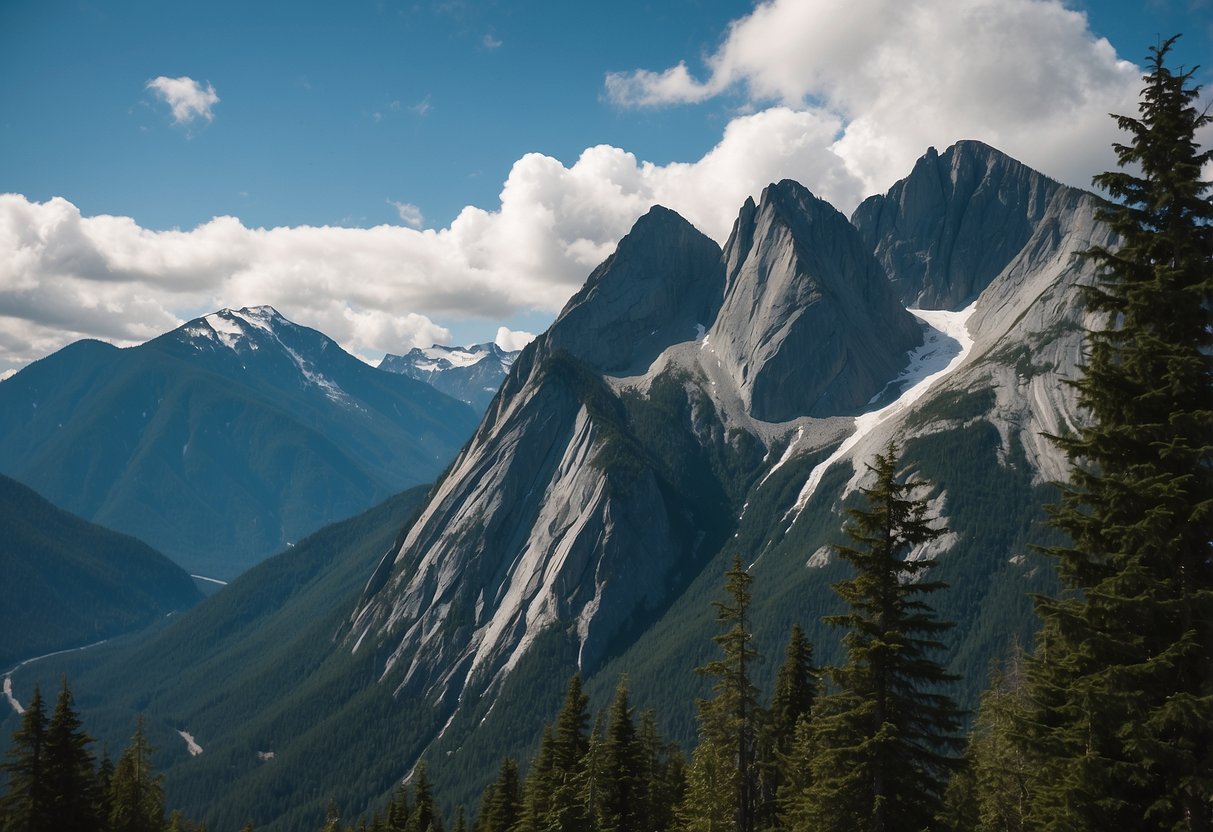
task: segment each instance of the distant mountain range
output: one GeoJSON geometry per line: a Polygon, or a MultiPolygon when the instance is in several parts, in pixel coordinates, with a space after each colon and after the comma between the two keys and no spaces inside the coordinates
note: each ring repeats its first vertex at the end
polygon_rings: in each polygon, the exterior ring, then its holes
{"type": "Polygon", "coordinates": [[[101,525],[139,537],[195,573],[227,580],[327,523],[353,515],[411,485],[433,481],[476,426],[474,409],[418,381],[367,366],[320,332],[292,323],[268,306],[220,311],[197,319],[140,346],[122,350],[97,341],[81,341],[29,366],[0,385],[0,471],[30,486],[61,507],[101,525]]]}
{"type": "MultiPolygon", "coordinates": [[[[658,207],[643,216],[548,330],[520,353],[469,441],[371,569],[368,543],[341,525],[368,578],[356,587],[339,556],[318,564],[308,586],[345,587],[307,651],[284,656],[234,607],[201,624],[232,586],[135,653],[122,653],[79,675],[81,689],[112,690],[127,719],[133,702],[165,725],[213,724],[216,741],[197,759],[177,747],[169,767],[169,785],[205,775],[206,792],[182,784],[172,801],[214,824],[252,817],[260,829],[289,829],[320,815],[329,795],[355,810],[380,799],[424,758],[439,796],[471,805],[506,754],[525,759],[561,700],[564,679],[581,672],[594,709],[604,705],[624,672],[634,706],[656,708],[663,734],[689,745],[695,737],[694,699],[708,692],[694,669],[713,654],[714,609],[725,567],[739,554],[752,575],[754,646],[767,657],[755,679],[768,691],[790,626],[804,626],[822,664],[839,657],[838,635],[820,617],[840,610],[831,585],[847,573],[831,552],[873,454],[897,439],[905,469],[931,482],[930,505],[950,532],[934,543],[935,576],[952,586],[933,598],[941,618],[955,622],[945,659],[960,676],[959,699],[972,706],[992,660],[1035,630],[1030,594],[1055,587],[1050,563],[1033,548],[1052,539],[1042,510],[1067,472],[1067,459],[1045,438],[1083,419],[1067,380],[1078,376],[1085,319],[1077,289],[1094,274],[1077,252],[1116,241],[1097,219],[1098,197],[1060,184],[979,142],[961,142],[941,153],[931,150],[887,194],[871,197],[848,219],[793,181],[775,183],[744,205],[723,250],[675,213],[658,207]],[[200,695],[192,669],[199,659],[167,647],[201,641],[215,628],[228,634],[207,665],[256,676],[245,695],[222,695],[227,714],[200,695]],[[273,743],[276,770],[259,764],[253,743],[273,743]],[[223,727],[239,719],[265,726],[255,739],[223,727]]],[[[313,623],[310,600],[284,593],[271,602],[276,620],[313,623]]],[[[268,568],[243,579],[250,598],[269,592],[268,568]]],[[[68,665],[49,661],[19,684],[68,665]]],[[[388,530],[377,524],[373,542],[385,544],[388,530]]]]}
{"type": "Polygon", "coordinates": [[[504,351],[493,342],[464,348],[437,345],[427,348],[414,348],[404,355],[387,354],[379,364],[379,368],[431,384],[437,389],[472,406],[481,414],[488,407],[520,351],[504,351]]]}
{"type": "Polygon", "coordinates": [[[8,670],[14,662],[62,649],[77,647],[128,631],[195,604],[202,597],[189,576],[173,562],[137,539],[104,529],[65,512],[16,481],[0,475],[0,625],[0,669],[8,670]]]}

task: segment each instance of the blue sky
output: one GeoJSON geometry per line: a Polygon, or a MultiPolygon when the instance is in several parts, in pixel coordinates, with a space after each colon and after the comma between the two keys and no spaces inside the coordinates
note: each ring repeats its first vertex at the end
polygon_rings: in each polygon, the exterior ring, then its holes
{"type": "Polygon", "coordinates": [[[891,184],[928,145],[981,137],[1052,175],[1080,185],[1109,158],[1084,149],[1111,136],[1101,118],[1134,84],[1118,58],[1139,62],[1158,35],[1184,31],[1172,64],[1207,63],[1199,78],[1213,80],[1213,4],[1208,0],[1126,0],[1061,4],[1021,0],[897,0],[786,0],[768,4],[691,0],[600,4],[537,2],[104,2],[6,0],[0,9],[0,191],[17,195],[0,208],[0,312],[0,371],[19,366],[80,336],[133,344],[213,307],[271,302],[289,317],[322,329],[368,360],[433,338],[463,342],[492,339],[499,327],[538,332],[650,200],[667,201],[721,241],[741,200],[771,179],[792,176],[849,211],[860,196],[891,184]],[[911,62],[944,103],[880,90],[896,84],[863,62],[870,51],[872,62],[911,62]],[[174,118],[172,78],[192,85],[201,107],[174,118]],[[955,81],[976,61],[975,80],[955,81]]]}

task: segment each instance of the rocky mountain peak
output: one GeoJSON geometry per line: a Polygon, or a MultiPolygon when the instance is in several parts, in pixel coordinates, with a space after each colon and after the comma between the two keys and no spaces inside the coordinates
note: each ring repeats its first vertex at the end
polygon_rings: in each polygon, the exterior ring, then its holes
{"type": "Polygon", "coordinates": [[[1051,201],[1060,198],[1072,203],[1082,192],[1065,187],[980,141],[959,141],[941,154],[931,147],[916,163],[910,175],[892,186],[887,194],[868,197],[851,216],[864,242],[889,273],[905,305],[958,310],[977,297],[1034,236],[1048,214],[1051,201]]]}
{"type": "Polygon", "coordinates": [[[546,335],[551,350],[563,350],[605,372],[620,373],[645,370],[651,360],[671,344],[694,339],[698,326],[709,327],[719,309],[725,276],[718,245],[675,212],[656,205],[636,222],[611,256],[593,271],[582,290],[572,297],[546,335]]]}
{"type": "Polygon", "coordinates": [[[726,297],[710,336],[712,346],[755,418],[776,422],[803,416],[824,416],[855,412],[864,406],[904,364],[906,351],[919,344],[921,337],[916,321],[903,309],[882,270],[846,217],[798,183],[786,179],[765,188],[758,203],[745,202],[723,254],[726,271],[726,297]]]}

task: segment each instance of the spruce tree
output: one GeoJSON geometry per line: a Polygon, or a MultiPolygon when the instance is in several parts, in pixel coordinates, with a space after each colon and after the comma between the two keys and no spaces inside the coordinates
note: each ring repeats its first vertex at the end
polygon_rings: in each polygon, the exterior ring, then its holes
{"type": "Polygon", "coordinates": [[[23,713],[20,726],[14,733],[8,759],[2,767],[8,778],[8,791],[0,800],[0,811],[6,822],[6,832],[53,832],[50,817],[52,797],[48,788],[46,773],[46,743],[47,723],[43,701],[39,688],[35,686],[30,703],[23,713]]]}
{"type": "Polygon", "coordinates": [[[813,649],[799,625],[793,625],[783,662],[778,669],[768,717],[763,727],[758,756],[758,798],[756,811],[758,828],[769,829],[777,825],[777,799],[780,790],[788,780],[787,771],[799,721],[810,712],[817,693],[816,671],[812,664],[813,649]]]}
{"type": "Polygon", "coordinates": [[[431,785],[429,781],[427,765],[424,760],[418,763],[412,777],[413,793],[412,809],[409,813],[405,828],[409,832],[441,832],[441,822],[435,807],[431,785]]]}
{"type": "Polygon", "coordinates": [[[52,828],[65,832],[95,832],[98,824],[96,793],[97,780],[88,746],[91,741],[73,707],[72,696],[64,676],[55,709],[47,725],[46,736],[44,777],[51,800],[48,817],[52,828]]]}
{"type": "Polygon", "coordinates": [[[160,832],[164,825],[163,776],[155,773],[151,761],[153,749],[144,735],[142,714],[136,719],[136,728],[130,744],[119,760],[115,768],[111,784],[111,809],[109,819],[109,832],[160,832]]]}
{"type": "Polygon", "coordinates": [[[989,686],[982,696],[970,737],[967,758],[970,779],[974,793],[977,832],[1023,832],[1026,828],[1027,806],[1030,780],[1033,764],[1019,739],[1019,732],[1027,717],[1028,701],[1022,651],[1017,648],[1002,666],[992,672],[989,686]]]}
{"type": "Polygon", "coordinates": [[[588,698],[582,690],[580,675],[576,674],[570,678],[563,706],[557,718],[552,740],[552,759],[550,777],[552,790],[545,813],[544,829],[553,832],[586,832],[591,828],[593,799],[587,768],[587,756],[589,748],[589,731],[588,698]]]}
{"type": "Polygon", "coordinates": [[[629,701],[626,679],[621,679],[611,708],[605,743],[603,749],[603,772],[602,787],[599,794],[598,829],[602,832],[638,832],[642,821],[648,817],[648,808],[645,804],[646,790],[641,774],[642,753],[629,701]]]}
{"type": "Polygon", "coordinates": [[[546,828],[552,805],[552,797],[556,789],[556,779],[554,775],[555,742],[553,733],[550,725],[545,725],[541,739],[539,752],[532,761],[522,787],[522,801],[521,816],[516,828],[516,832],[540,832],[546,828]]]}
{"type": "Polygon", "coordinates": [[[1074,466],[1052,520],[1071,542],[1054,550],[1062,586],[1060,597],[1037,601],[1042,623],[1030,676],[1034,703],[1030,737],[1038,762],[1030,809],[1033,827],[1045,829],[1124,829],[1209,830],[1213,825],[1213,299],[1213,201],[1200,170],[1213,159],[1213,150],[1199,150],[1195,135],[1211,118],[1195,107],[1199,91],[1190,72],[1173,72],[1165,65],[1174,37],[1151,49],[1138,117],[1114,116],[1130,141],[1114,145],[1121,170],[1101,174],[1093,180],[1114,199],[1098,215],[1119,235],[1119,249],[1093,248],[1087,255],[1101,268],[1098,281],[1083,292],[1087,309],[1101,322],[1087,336],[1082,378],[1075,383],[1079,403],[1090,418],[1077,432],[1057,439],[1074,466]]]}
{"type": "Polygon", "coordinates": [[[732,566],[726,573],[725,600],[712,602],[717,612],[717,621],[727,629],[713,638],[724,654],[696,671],[715,678],[713,700],[700,700],[700,744],[693,756],[688,776],[688,789],[682,821],[695,829],[715,829],[719,825],[720,800],[727,800],[736,832],[754,831],[757,786],[756,767],[756,747],[762,716],[758,703],[758,691],[752,681],[752,669],[761,658],[752,643],[749,613],[752,579],[743,566],[739,556],[735,556],[732,566]]]}
{"type": "Polygon", "coordinates": [[[501,765],[498,778],[488,798],[484,832],[510,832],[519,819],[521,803],[519,772],[516,761],[511,758],[506,758],[501,765]]]}
{"type": "Polygon", "coordinates": [[[833,585],[850,610],[844,614],[826,617],[827,623],[845,628],[846,664],[828,671],[834,688],[819,699],[803,749],[812,756],[798,764],[808,766],[810,780],[804,793],[788,802],[792,830],[886,832],[929,828],[939,808],[949,772],[955,767],[959,710],[942,688],[955,679],[931,655],[944,648],[939,638],[952,624],[940,621],[923,597],[945,586],[923,576],[936,563],[931,557],[906,558],[917,547],[942,535],[929,516],[925,499],[913,496],[925,484],[898,479],[898,448],[891,444],[869,467],[876,477],[873,486],[861,489],[867,505],[847,511],[850,519],[844,531],[852,543],[835,547],[854,570],[854,577],[833,585]]]}

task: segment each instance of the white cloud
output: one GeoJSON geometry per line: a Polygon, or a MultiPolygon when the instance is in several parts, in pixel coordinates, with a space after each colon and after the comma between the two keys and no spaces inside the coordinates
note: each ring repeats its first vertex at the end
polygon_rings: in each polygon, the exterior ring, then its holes
{"type": "Polygon", "coordinates": [[[414,204],[387,199],[387,203],[391,205],[397,210],[400,220],[409,226],[415,229],[421,228],[424,223],[424,217],[419,207],[414,204]]]}
{"type": "Polygon", "coordinates": [[[697,79],[683,62],[663,71],[639,70],[607,76],[607,96],[622,106],[638,107],[697,102],[727,93],[741,94],[751,107],[774,103],[841,122],[839,136],[830,149],[871,193],[883,190],[900,177],[927,146],[944,147],[961,138],[982,139],[1026,163],[1073,184],[1088,187],[1091,174],[1115,164],[1110,145],[1118,136],[1108,111],[1134,113],[1140,70],[1117,58],[1111,44],[1090,34],[1085,16],[1054,0],[769,0],[730,25],[720,48],[707,57],[704,79],[697,79]]]}
{"type": "Polygon", "coordinates": [[[186,76],[175,78],[160,76],[147,82],[146,88],[152,90],[170,106],[175,124],[187,124],[198,118],[203,118],[208,122],[213,119],[212,107],[221,101],[209,81],[204,88],[200,83],[186,76]]]}
{"type": "Polygon", "coordinates": [[[482,43],[483,47],[490,50],[494,50],[501,47],[503,45],[503,41],[495,37],[491,34],[485,34],[482,39],[482,43]]]}
{"type": "Polygon", "coordinates": [[[535,338],[536,334],[524,331],[517,331],[511,330],[504,326],[499,327],[494,341],[498,347],[504,350],[509,351],[521,350],[535,338]]]}

